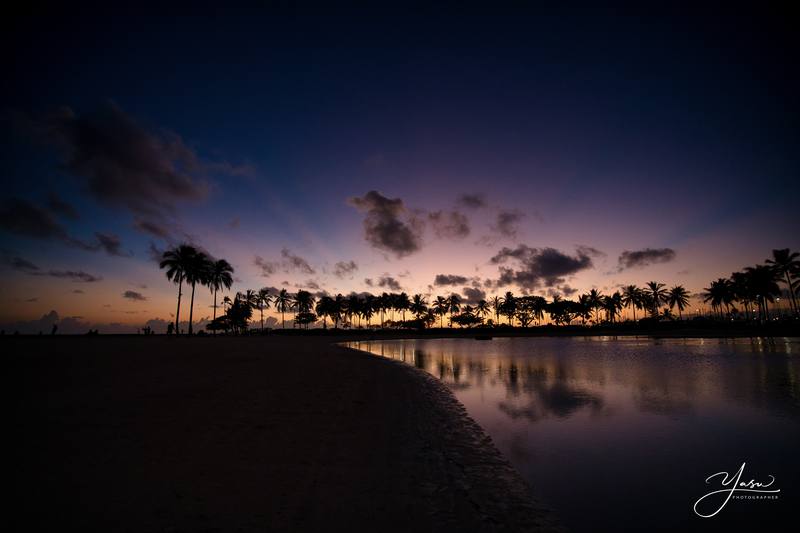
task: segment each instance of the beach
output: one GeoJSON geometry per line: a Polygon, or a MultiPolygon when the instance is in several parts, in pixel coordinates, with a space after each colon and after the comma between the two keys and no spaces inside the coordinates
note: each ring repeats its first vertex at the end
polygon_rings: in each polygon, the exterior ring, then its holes
{"type": "Polygon", "coordinates": [[[119,531],[285,531],[341,529],[387,531],[558,531],[557,517],[533,499],[529,488],[444,386],[421,370],[335,345],[347,337],[273,335],[261,337],[178,338],[159,336],[39,337],[4,337],[11,411],[12,481],[11,521],[15,530],[64,529],[119,531]]]}

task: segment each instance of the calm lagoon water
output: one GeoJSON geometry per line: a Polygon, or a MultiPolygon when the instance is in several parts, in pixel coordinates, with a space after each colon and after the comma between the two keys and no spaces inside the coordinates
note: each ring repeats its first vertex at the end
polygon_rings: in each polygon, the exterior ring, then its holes
{"type": "MultiPolygon", "coordinates": [[[[530,483],[538,497],[555,509],[567,527],[575,531],[625,530],[741,530],[746,527],[768,530],[783,530],[796,521],[798,476],[800,472],[800,339],[672,339],[583,337],[579,338],[496,338],[490,341],[467,339],[396,340],[351,342],[348,346],[418,366],[444,382],[495,442],[496,446],[530,483]],[[713,518],[699,518],[692,507],[707,492],[724,489],[721,476],[706,483],[706,477],[723,470],[735,474],[745,462],[742,481],[774,481],[770,489],[781,489],[777,499],[729,500],[713,518]]],[[[709,514],[723,503],[726,492],[706,499],[698,508],[700,514],[709,514]]]]}

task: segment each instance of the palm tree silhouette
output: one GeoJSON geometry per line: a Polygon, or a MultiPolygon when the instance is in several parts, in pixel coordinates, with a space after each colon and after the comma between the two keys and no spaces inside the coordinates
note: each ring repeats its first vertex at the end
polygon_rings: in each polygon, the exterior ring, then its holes
{"type": "Polygon", "coordinates": [[[603,295],[596,289],[591,289],[589,293],[587,299],[590,307],[594,309],[595,313],[595,323],[598,324],[599,322],[599,311],[603,306],[603,295]]]}
{"type": "Polygon", "coordinates": [[[677,306],[679,313],[679,320],[682,320],[682,311],[685,309],[689,302],[690,293],[681,285],[676,285],[670,289],[667,296],[667,300],[670,310],[677,306]]]}
{"type": "Polygon", "coordinates": [[[176,334],[180,334],[179,321],[182,292],[182,283],[186,278],[187,274],[193,269],[194,256],[198,253],[194,247],[184,244],[173,249],[165,251],[159,264],[161,269],[167,268],[166,275],[168,280],[173,281],[178,284],[178,291],[177,308],[175,318],[175,330],[176,334]]]}
{"type": "Polygon", "coordinates": [[[292,304],[292,298],[290,294],[286,289],[281,289],[275,297],[274,301],[276,310],[281,313],[282,321],[282,329],[285,329],[285,312],[291,308],[292,304]]]}
{"type": "Polygon", "coordinates": [[[449,303],[447,299],[439,295],[433,303],[432,306],[436,314],[440,315],[440,328],[443,328],[443,319],[444,315],[448,312],[449,308],[449,303]]]}
{"type": "Polygon", "coordinates": [[[415,294],[412,299],[411,304],[409,308],[410,310],[418,320],[428,311],[428,307],[427,302],[421,294],[415,294]]]}
{"type": "Polygon", "coordinates": [[[734,299],[733,286],[730,280],[725,278],[719,278],[718,280],[712,281],[709,287],[704,289],[704,302],[711,304],[712,310],[716,310],[719,314],[721,320],[723,317],[722,309],[724,305],[728,313],[730,313],[730,305],[734,299]]]}
{"type": "Polygon", "coordinates": [[[751,289],[756,295],[756,300],[759,305],[759,315],[763,318],[770,319],[768,306],[768,302],[773,302],[775,296],[780,296],[780,289],[777,283],[780,278],[780,274],[772,267],[765,265],[757,265],[754,267],[747,267],[744,271],[748,278],[751,289]]]}
{"type": "Polygon", "coordinates": [[[475,310],[478,315],[483,319],[490,311],[490,305],[485,299],[481,299],[477,304],[475,310]]]}
{"type": "Polygon", "coordinates": [[[495,313],[495,323],[499,326],[500,309],[501,311],[502,302],[501,298],[496,294],[491,300],[491,306],[495,313]]]}
{"type": "Polygon", "coordinates": [[[652,315],[657,318],[661,304],[667,302],[668,295],[664,284],[653,281],[647,282],[647,288],[646,290],[650,300],[649,302],[652,306],[652,315]]]}
{"type": "Polygon", "coordinates": [[[451,321],[450,325],[452,328],[452,318],[454,315],[459,313],[461,304],[461,297],[457,294],[451,294],[447,299],[447,303],[448,311],[451,316],[451,321]]]}
{"type": "Polygon", "coordinates": [[[797,314],[798,310],[795,292],[791,278],[792,274],[796,274],[800,273],[800,253],[796,252],[790,252],[789,248],[784,249],[778,249],[772,250],[772,259],[767,259],[766,263],[772,265],[776,272],[783,275],[788,286],[790,295],[790,299],[793,312],[797,314]]]}
{"type": "Polygon", "coordinates": [[[641,290],[635,285],[629,285],[623,288],[622,297],[622,302],[625,307],[632,308],[634,323],[636,320],[636,309],[641,308],[642,302],[642,297],[641,290]]]}
{"type": "Polygon", "coordinates": [[[500,306],[503,315],[507,316],[509,326],[513,326],[513,318],[516,313],[517,309],[517,300],[512,292],[508,291],[503,298],[500,306]]]}
{"type": "Polygon", "coordinates": [[[256,295],[256,303],[258,308],[260,312],[261,330],[263,333],[264,329],[264,323],[263,312],[265,308],[269,308],[272,298],[268,289],[266,287],[260,289],[256,295]]]}
{"type": "MultiPolygon", "coordinates": [[[[224,259],[220,259],[213,262],[209,272],[208,281],[208,285],[214,296],[213,317],[212,321],[216,321],[217,297],[217,291],[231,288],[233,281],[232,275],[234,271],[233,267],[224,259]]],[[[213,333],[216,334],[216,328],[213,333]]]]}

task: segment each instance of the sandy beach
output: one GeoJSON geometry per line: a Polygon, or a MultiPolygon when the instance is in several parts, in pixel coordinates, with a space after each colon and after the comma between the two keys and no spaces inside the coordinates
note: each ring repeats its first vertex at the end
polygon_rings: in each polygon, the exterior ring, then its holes
{"type": "Polygon", "coordinates": [[[334,345],[343,338],[313,337],[186,338],[103,337],[7,338],[1,340],[11,368],[6,374],[10,386],[13,502],[9,505],[14,530],[69,529],[88,531],[286,531],[342,529],[384,531],[545,531],[557,529],[557,519],[531,497],[530,490],[444,386],[420,370],[334,345]]]}

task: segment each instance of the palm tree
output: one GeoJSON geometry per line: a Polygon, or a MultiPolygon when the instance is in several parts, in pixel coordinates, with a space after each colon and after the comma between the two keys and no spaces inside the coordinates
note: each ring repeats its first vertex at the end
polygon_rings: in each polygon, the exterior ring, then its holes
{"type": "Polygon", "coordinates": [[[434,301],[432,305],[434,312],[440,316],[440,328],[443,328],[443,319],[444,315],[448,312],[449,308],[449,303],[447,299],[441,296],[437,296],[436,300],[434,301]]]}
{"type": "Polygon", "coordinates": [[[772,267],[765,265],[756,265],[758,266],[745,268],[745,273],[748,277],[751,289],[756,295],[756,299],[759,305],[759,314],[762,319],[769,320],[768,302],[773,302],[775,296],[780,296],[780,289],[777,283],[780,278],[780,274],[772,267]]]}
{"type": "Polygon", "coordinates": [[[591,289],[589,293],[587,299],[589,306],[595,310],[595,323],[598,324],[599,322],[599,311],[603,306],[603,295],[596,289],[591,289]]]}
{"type": "Polygon", "coordinates": [[[637,308],[641,308],[642,304],[642,296],[641,289],[634,285],[629,285],[623,288],[622,297],[622,302],[624,306],[632,309],[634,323],[636,320],[636,315],[635,313],[637,308]]]}
{"type": "Polygon", "coordinates": [[[512,292],[508,291],[505,295],[502,300],[501,309],[503,315],[507,316],[510,326],[513,326],[513,318],[516,313],[517,309],[517,300],[512,292]]]}
{"type": "Polygon", "coordinates": [[[730,280],[726,278],[719,278],[718,280],[712,281],[709,287],[704,289],[704,302],[711,304],[713,310],[719,311],[720,319],[724,318],[722,311],[724,305],[728,313],[730,313],[730,305],[734,299],[733,286],[730,280]]]}
{"type": "Polygon", "coordinates": [[[669,290],[667,297],[669,308],[671,309],[677,306],[679,313],[679,320],[682,320],[682,311],[685,309],[689,302],[690,293],[681,285],[676,285],[669,290]]]}
{"type": "Polygon", "coordinates": [[[281,313],[282,321],[282,329],[285,329],[285,312],[292,307],[293,301],[291,294],[285,289],[281,289],[274,299],[274,302],[276,310],[281,313]]]}
{"type": "Polygon", "coordinates": [[[333,312],[333,306],[334,302],[332,298],[328,296],[322,296],[316,304],[315,309],[317,315],[323,318],[323,329],[327,329],[327,324],[326,322],[328,316],[332,318],[333,312]]]}
{"type": "Polygon", "coordinates": [[[602,302],[603,308],[606,312],[607,320],[614,324],[616,316],[622,308],[622,296],[618,290],[610,296],[602,296],[602,302]]]}
{"type": "Polygon", "coordinates": [[[395,306],[402,314],[402,320],[405,321],[405,315],[406,311],[410,309],[411,302],[407,293],[401,292],[397,297],[395,302],[395,306]]]}
{"type": "Polygon", "coordinates": [[[263,312],[265,308],[269,308],[272,298],[268,289],[266,287],[259,290],[256,296],[256,304],[260,312],[261,328],[262,333],[264,330],[264,323],[263,312]]]}
{"type": "Polygon", "coordinates": [[[477,304],[475,310],[477,314],[481,316],[481,318],[485,318],[485,317],[490,311],[490,305],[485,299],[481,299],[477,304]]]}
{"type": "MultiPolygon", "coordinates": [[[[230,289],[232,285],[233,281],[232,275],[234,271],[233,267],[224,259],[220,259],[213,262],[210,269],[208,277],[208,285],[214,296],[213,317],[213,321],[216,321],[217,298],[217,291],[224,289],[230,289]]],[[[216,328],[213,333],[216,334],[216,328]]]]}
{"type": "Polygon", "coordinates": [[[213,260],[204,253],[199,251],[191,258],[190,265],[190,269],[185,272],[185,276],[186,282],[191,284],[192,290],[190,302],[190,313],[188,329],[188,334],[192,336],[193,320],[193,306],[196,284],[207,285],[211,269],[213,265],[213,260]]]}
{"type": "Polygon", "coordinates": [[[772,265],[776,272],[784,276],[789,289],[793,312],[797,315],[798,311],[794,288],[790,275],[800,273],[800,253],[796,252],[790,252],[789,248],[785,249],[776,249],[772,251],[773,259],[766,259],[766,263],[772,265]]]}
{"type": "Polygon", "coordinates": [[[491,304],[492,308],[495,312],[495,324],[499,324],[500,309],[502,305],[502,301],[499,296],[495,295],[491,300],[491,304]]]}
{"type": "Polygon", "coordinates": [[[168,280],[178,283],[178,291],[177,308],[175,318],[175,330],[176,334],[180,334],[179,323],[180,309],[182,293],[182,283],[186,278],[187,272],[191,271],[193,267],[193,258],[198,252],[194,247],[184,244],[173,249],[165,251],[159,265],[161,269],[167,268],[166,275],[168,280]]]}
{"type": "Polygon", "coordinates": [[[653,281],[647,283],[646,290],[650,300],[650,304],[652,305],[652,315],[657,318],[661,304],[667,302],[668,294],[664,284],[653,281]]]}
{"type": "Polygon", "coordinates": [[[461,297],[457,294],[451,294],[447,299],[448,308],[448,312],[450,313],[451,318],[451,322],[450,326],[452,327],[452,318],[454,315],[459,313],[461,304],[461,297]]]}
{"type": "Polygon", "coordinates": [[[415,294],[413,297],[409,308],[410,310],[418,320],[428,311],[428,307],[427,302],[421,294],[415,294]]]}

